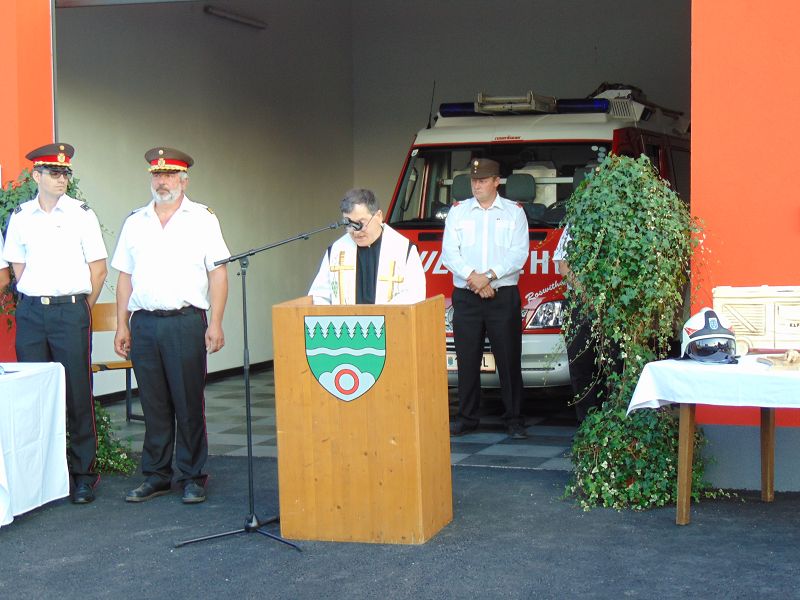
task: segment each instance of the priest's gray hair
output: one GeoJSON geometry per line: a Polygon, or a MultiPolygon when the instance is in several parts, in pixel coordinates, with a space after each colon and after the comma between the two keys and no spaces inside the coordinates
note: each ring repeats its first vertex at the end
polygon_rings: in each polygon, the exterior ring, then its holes
{"type": "Polygon", "coordinates": [[[348,214],[352,212],[356,205],[364,205],[371,214],[375,214],[380,208],[377,200],[373,192],[367,189],[350,189],[341,200],[340,207],[342,214],[348,214]]]}

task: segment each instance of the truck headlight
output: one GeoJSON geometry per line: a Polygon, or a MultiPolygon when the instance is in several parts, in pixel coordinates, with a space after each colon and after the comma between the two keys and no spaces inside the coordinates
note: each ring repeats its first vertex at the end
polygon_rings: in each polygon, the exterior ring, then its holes
{"type": "Polygon", "coordinates": [[[541,304],[526,321],[526,329],[560,328],[562,324],[562,300],[545,302],[541,304]]]}

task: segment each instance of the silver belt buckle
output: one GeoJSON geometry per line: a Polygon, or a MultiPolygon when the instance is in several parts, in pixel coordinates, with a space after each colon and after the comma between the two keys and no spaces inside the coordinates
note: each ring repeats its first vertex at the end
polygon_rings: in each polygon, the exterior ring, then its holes
{"type": "Polygon", "coordinates": [[[49,297],[42,296],[40,299],[41,304],[46,305],[50,305],[50,299],[49,297]]]}

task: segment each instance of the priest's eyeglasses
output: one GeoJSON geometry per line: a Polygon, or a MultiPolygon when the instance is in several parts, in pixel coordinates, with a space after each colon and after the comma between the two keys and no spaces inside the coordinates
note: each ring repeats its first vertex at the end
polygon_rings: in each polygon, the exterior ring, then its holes
{"type": "Polygon", "coordinates": [[[366,223],[359,221],[354,221],[348,218],[345,218],[346,222],[345,227],[348,230],[353,232],[360,231],[367,228],[375,216],[376,212],[370,218],[366,223]]]}

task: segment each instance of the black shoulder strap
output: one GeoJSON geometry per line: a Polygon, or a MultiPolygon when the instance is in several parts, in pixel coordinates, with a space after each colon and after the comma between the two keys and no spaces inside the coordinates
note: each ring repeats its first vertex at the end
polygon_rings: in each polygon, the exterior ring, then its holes
{"type": "Polygon", "coordinates": [[[406,260],[407,262],[409,257],[411,249],[416,247],[416,245],[409,241],[408,243],[406,260]]]}

